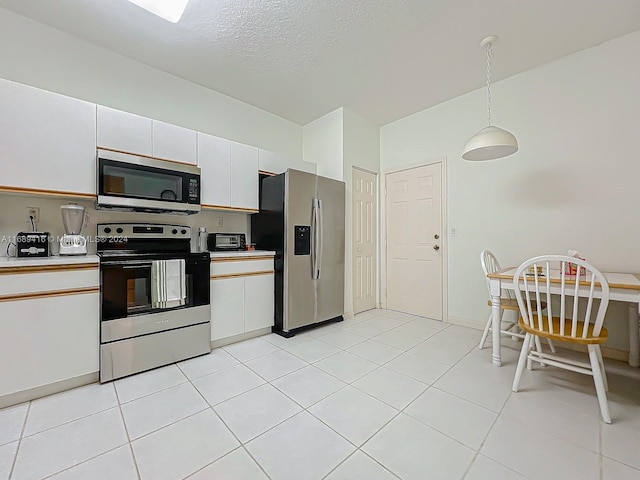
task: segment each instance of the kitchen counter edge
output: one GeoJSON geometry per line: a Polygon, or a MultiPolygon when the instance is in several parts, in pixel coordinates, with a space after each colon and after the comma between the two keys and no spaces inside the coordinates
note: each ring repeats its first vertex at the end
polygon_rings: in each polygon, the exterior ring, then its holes
{"type": "Polygon", "coordinates": [[[83,255],[81,256],[60,256],[38,257],[0,257],[0,269],[7,268],[43,266],[56,265],[71,265],[94,264],[99,265],[99,257],[96,255],[83,255]]]}
{"type": "Polygon", "coordinates": [[[266,256],[275,256],[275,251],[270,251],[254,250],[252,251],[222,251],[210,252],[210,256],[212,259],[217,258],[240,257],[266,256]]]}

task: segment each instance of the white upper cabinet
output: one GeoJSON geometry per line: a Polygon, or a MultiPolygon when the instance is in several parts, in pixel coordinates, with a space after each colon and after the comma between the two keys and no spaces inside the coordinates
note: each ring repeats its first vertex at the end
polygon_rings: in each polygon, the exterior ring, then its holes
{"type": "Polygon", "coordinates": [[[7,186],[95,195],[96,171],[96,105],[90,103],[5,80],[0,81],[0,134],[0,186],[7,186]]]}
{"type": "Polygon", "coordinates": [[[152,127],[152,120],[144,117],[129,113],[98,105],[97,108],[97,147],[104,148],[148,156],[153,156],[152,127]]]}
{"type": "Polygon", "coordinates": [[[154,120],[153,121],[153,157],[196,165],[197,163],[197,139],[197,132],[186,128],[154,120]]]}
{"type": "Polygon", "coordinates": [[[203,133],[198,133],[197,142],[197,149],[198,165],[201,170],[201,204],[209,206],[220,206],[229,207],[231,204],[231,194],[230,190],[231,186],[230,178],[231,160],[231,141],[203,133]]]}
{"type": "Polygon", "coordinates": [[[282,173],[286,171],[288,167],[288,161],[286,157],[282,154],[281,154],[261,149],[259,151],[259,170],[262,171],[271,173],[278,174],[282,173]]]}
{"type": "Polygon", "coordinates": [[[246,209],[258,210],[258,148],[234,142],[231,142],[231,206],[246,209]]]}

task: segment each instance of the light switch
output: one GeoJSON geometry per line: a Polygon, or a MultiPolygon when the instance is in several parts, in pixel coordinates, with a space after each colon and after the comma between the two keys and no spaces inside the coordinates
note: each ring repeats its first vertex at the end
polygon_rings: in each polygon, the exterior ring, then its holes
{"type": "Polygon", "coordinates": [[[223,217],[217,217],[217,227],[222,227],[223,225],[223,217]]]}
{"type": "Polygon", "coordinates": [[[457,234],[456,228],[454,227],[453,226],[450,230],[450,236],[456,236],[457,234]]]}

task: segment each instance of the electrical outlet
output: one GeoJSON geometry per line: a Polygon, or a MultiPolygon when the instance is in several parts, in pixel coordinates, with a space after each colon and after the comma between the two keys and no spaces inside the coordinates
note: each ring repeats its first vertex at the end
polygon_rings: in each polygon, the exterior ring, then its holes
{"type": "Polygon", "coordinates": [[[223,225],[223,217],[217,217],[217,227],[222,227],[223,225]]]}
{"type": "Polygon", "coordinates": [[[33,217],[33,221],[36,225],[39,221],[39,217],[40,209],[37,207],[27,207],[27,221],[30,226],[31,226],[31,217],[33,217]]]}

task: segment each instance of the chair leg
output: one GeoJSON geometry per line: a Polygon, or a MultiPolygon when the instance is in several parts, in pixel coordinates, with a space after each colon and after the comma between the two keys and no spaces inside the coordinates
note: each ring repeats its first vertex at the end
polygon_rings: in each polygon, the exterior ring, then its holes
{"type": "Polygon", "coordinates": [[[512,392],[518,392],[519,385],[524,368],[528,365],[529,346],[531,339],[532,335],[526,332],[516,369],[514,380],[512,387],[512,392]]]}
{"type": "MultiPolygon", "coordinates": [[[[535,343],[535,347],[538,352],[542,352],[542,349],[540,337],[536,336],[534,337],[535,343]]],[[[546,367],[546,364],[540,361],[539,363],[542,367],[546,367]]],[[[528,369],[531,370],[531,368],[528,369]]]]}
{"type": "Polygon", "coordinates": [[[556,350],[555,346],[552,340],[547,338],[548,344],[552,353],[557,353],[556,350]]]}
{"type": "Polygon", "coordinates": [[[598,357],[599,345],[588,345],[589,356],[597,395],[603,420],[606,423],[610,425],[611,421],[606,394],[606,391],[603,379],[602,370],[598,357]]]}
{"type": "Polygon", "coordinates": [[[490,312],[489,317],[482,335],[479,345],[479,349],[483,349],[489,332],[491,328],[492,322],[492,315],[490,312]]]}
{"type": "Polygon", "coordinates": [[[598,346],[596,350],[598,358],[598,359],[601,369],[603,379],[603,383],[606,391],[608,392],[608,383],[607,376],[601,351],[600,347],[598,346]]]}

